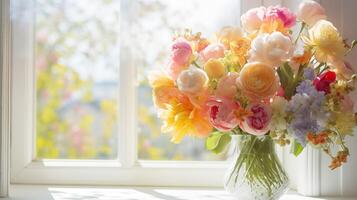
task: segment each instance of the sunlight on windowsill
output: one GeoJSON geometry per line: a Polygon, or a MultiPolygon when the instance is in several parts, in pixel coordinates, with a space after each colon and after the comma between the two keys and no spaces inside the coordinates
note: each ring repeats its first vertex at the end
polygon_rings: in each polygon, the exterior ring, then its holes
{"type": "MultiPolygon", "coordinates": [[[[186,188],[167,188],[145,187],[134,187],[136,188],[128,187],[88,187],[72,186],[74,187],[66,186],[49,186],[21,185],[12,185],[11,190],[11,196],[8,200],[31,200],[35,199],[48,200],[78,200],[87,199],[110,200],[118,199],[123,200],[235,200],[231,196],[222,189],[194,188],[184,189],[186,188]]],[[[304,197],[292,191],[286,194],[282,199],[283,200],[343,200],[340,198],[322,198],[304,197]]]]}

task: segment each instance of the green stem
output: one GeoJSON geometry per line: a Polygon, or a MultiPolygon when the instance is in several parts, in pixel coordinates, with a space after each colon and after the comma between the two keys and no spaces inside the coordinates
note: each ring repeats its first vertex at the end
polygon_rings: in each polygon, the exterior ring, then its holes
{"type": "Polygon", "coordinates": [[[303,31],[306,25],[306,23],[304,22],[302,22],[302,26],[301,27],[298,35],[294,42],[294,44],[296,44],[298,40],[301,36],[301,34],[303,31]]]}
{"type": "Polygon", "coordinates": [[[228,186],[235,187],[239,183],[246,182],[252,190],[253,193],[258,191],[262,192],[262,187],[271,199],[274,194],[276,188],[284,187],[288,179],[285,173],[280,164],[275,152],[274,144],[272,140],[269,136],[266,136],[262,139],[255,136],[246,135],[242,135],[242,140],[238,141],[240,152],[233,169],[228,179],[227,180],[228,186]]]}
{"type": "Polygon", "coordinates": [[[195,62],[197,61],[193,61],[192,64],[198,68],[202,68],[195,62]]]}

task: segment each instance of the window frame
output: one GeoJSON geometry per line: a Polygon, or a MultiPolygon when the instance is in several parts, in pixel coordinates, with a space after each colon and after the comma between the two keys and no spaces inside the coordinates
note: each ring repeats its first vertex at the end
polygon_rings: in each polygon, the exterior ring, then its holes
{"type": "MultiPolygon", "coordinates": [[[[128,48],[124,42],[120,43],[120,65],[125,67],[120,67],[119,84],[119,91],[124,94],[120,98],[119,105],[121,109],[119,113],[118,150],[118,159],[112,160],[67,160],[52,159],[35,160],[35,115],[35,95],[34,44],[34,0],[5,0],[11,2],[12,19],[11,23],[12,27],[11,41],[12,47],[10,51],[12,71],[10,76],[11,82],[11,116],[12,139],[11,150],[12,154],[11,167],[11,183],[32,184],[57,184],[110,185],[177,186],[183,186],[188,187],[193,186],[222,187],[225,170],[228,166],[228,162],[222,161],[150,161],[138,160],[137,151],[136,88],[136,71],[130,62],[130,51],[121,51],[128,48]]],[[[309,164],[315,154],[310,151],[306,150],[301,157],[302,162],[299,162],[298,174],[313,174],[317,169],[309,164]]],[[[245,1],[240,2],[240,10],[242,14],[250,8],[262,5],[283,4],[285,0],[255,0],[245,1]]],[[[295,189],[304,194],[312,194],[318,190],[311,191],[306,187],[316,184],[316,178],[307,177],[295,185],[295,189]],[[312,183],[306,185],[306,181],[312,183]]],[[[121,13],[120,22],[121,29],[125,30],[125,25],[128,21],[129,11],[122,9],[121,13]]],[[[289,160],[288,149],[278,149],[278,153],[284,163],[289,160]]],[[[121,31],[120,35],[121,41],[130,36],[121,31]]],[[[121,4],[130,4],[131,0],[122,0],[121,4]]]]}
{"type": "MultiPolygon", "coordinates": [[[[35,114],[36,102],[35,91],[34,44],[35,19],[34,14],[34,1],[20,0],[13,0],[11,7],[17,11],[15,16],[13,12],[12,31],[12,89],[12,112],[11,121],[13,130],[12,141],[12,164],[11,183],[61,184],[94,184],[135,185],[194,186],[220,186],[224,171],[227,166],[227,162],[203,161],[150,161],[138,160],[137,153],[137,147],[136,94],[136,68],[130,66],[130,51],[121,51],[119,56],[121,65],[119,74],[119,91],[125,95],[120,96],[119,106],[121,110],[119,114],[118,149],[118,158],[113,160],[79,160],[51,159],[35,160],[35,141],[36,137],[35,126],[35,114]],[[190,177],[201,177],[194,180],[190,177]]],[[[123,22],[128,14],[122,14],[120,21],[120,26],[126,26],[123,22]]],[[[120,43],[120,49],[126,49],[125,43],[120,43]]],[[[128,37],[124,33],[119,36],[123,38],[128,37]]],[[[120,3],[131,3],[127,0],[120,3]]]]}

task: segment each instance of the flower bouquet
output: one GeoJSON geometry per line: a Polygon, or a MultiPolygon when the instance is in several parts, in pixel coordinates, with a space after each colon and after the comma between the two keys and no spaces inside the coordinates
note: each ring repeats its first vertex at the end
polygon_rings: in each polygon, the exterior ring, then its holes
{"type": "Polygon", "coordinates": [[[350,96],[356,77],[349,63],[343,59],[357,45],[356,40],[349,43],[343,39],[332,23],[326,19],[325,10],[315,1],[306,1],[301,3],[296,15],[285,7],[277,6],[253,8],[241,16],[242,28],[234,27],[225,27],[217,33],[214,39],[208,40],[199,33],[193,33],[189,30],[175,34],[172,45],[170,61],[165,71],[154,74],[149,78],[153,91],[153,100],[164,123],[161,130],[172,133],[172,143],[178,143],[187,135],[206,138],[206,148],[216,153],[222,152],[233,139],[236,145],[235,149],[236,155],[232,166],[227,175],[225,186],[227,190],[237,195],[239,199],[276,199],[284,193],[288,185],[288,178],[276,155],[274,147],[276,143],[282,146],[290,145],[292,153],[297,157],[307,145],[323,150],[332,160],[330,168],[335,170],[348,160],[349,151],[345,143],[346,136],[351,135],[356,125],[356,115],[353,110],[353,102],[350,96]],[[295,26],[298,30],[294,31],[295,26]]]}

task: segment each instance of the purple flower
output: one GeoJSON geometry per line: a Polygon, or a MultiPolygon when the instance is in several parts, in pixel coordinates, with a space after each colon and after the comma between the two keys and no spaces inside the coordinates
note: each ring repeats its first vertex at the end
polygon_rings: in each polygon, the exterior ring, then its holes
{"type": "Polygon", "coordinates": [[[325,96],[323,92],[317,91],[310,80],[302,81],[296,89],[297,93],[293,96],[287,108],[287,112],[291,112],[293,118],[288,126],[288,132],[292,134],[302,145],[306,145],[306,133],[311,132],[315,133],[321,130],[322,126],[326,121],[328,114],[324,106],[325,100],[325,96]]]}
{"type": "Polygon", "coordinates": [[[313,68],[308,67],[304,69],[304,74],[302,75],[306,78],[304,79],[310,80],[311,80],[311,81],[315,79],[315,73],[313,68]]]}

